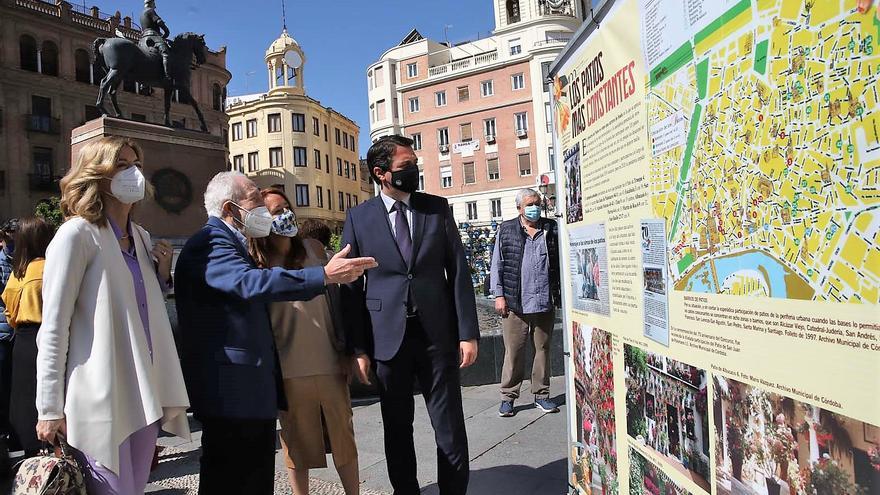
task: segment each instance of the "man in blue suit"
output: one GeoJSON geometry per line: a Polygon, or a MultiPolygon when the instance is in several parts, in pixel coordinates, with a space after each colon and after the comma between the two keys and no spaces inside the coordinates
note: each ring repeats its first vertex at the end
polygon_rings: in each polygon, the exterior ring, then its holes
{"type": "Polygon", "coordinates": [[[247,238],[268,236],[271,230],[273,218],[265,207],[260,193],[254,183],[238,172],[222,172],[211,180],[205,193],[205,207],[209,216],[208,223],[186,243],[177,261],[175,275],[176,302],[181,332],[181,361],[193,412],[202,425],[199,494],[273,494],[274,480],[275,426],[278,409],[286,408],[279,365],[271,328],[267,304],[274,301],[308,300],[323,292],[326,284],[351,282],[376,265],[375,260],[367,258],[346,259],[349,248],[344,249],[325,266],[294,270],[257,268],[247,249],[247,238]]]}
{"type": "Polygon", "coordinates": [[[358,359],[358,376],[366,384],[372,358],[378,382],[385,435],[385,450],[390,480],[396,495],[415,495],[419,493],[413,437],[414,404],[413,393],[414,380],[418,380],[435,432],[438,461],[438,486],[442,495],[466,494],[469,475],[468,447],[461,401],[459,369],[471,365],[477,357],[479,335],[473,287],[460,236],[446,198],[415,192],[419,182],[419,171],[411,140],[400,136],[388,136],[378,140],[368,151],[367,160],[372,177],[381,187],[381,195],[348,211],[342,242],[350,245],[352,256],[370,256],[378,262],[380,267],[342,289],[346,306],[352,308],[346,325],[358,359]]]}

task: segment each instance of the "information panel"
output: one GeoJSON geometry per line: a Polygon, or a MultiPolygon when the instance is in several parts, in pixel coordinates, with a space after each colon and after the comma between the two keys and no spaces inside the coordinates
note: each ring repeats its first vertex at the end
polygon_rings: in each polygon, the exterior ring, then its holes
{"type": "Polygon", "coordinates": [[[880,160],[880,52],[880,14],[870,0],[616,0],[585,39],[573,41],[563,62],[552,73],[561,215],[567,337],[570,347],[569,372],[571,484],[575,494],[738,494],[783,495],[880,494],[880,160]]]}

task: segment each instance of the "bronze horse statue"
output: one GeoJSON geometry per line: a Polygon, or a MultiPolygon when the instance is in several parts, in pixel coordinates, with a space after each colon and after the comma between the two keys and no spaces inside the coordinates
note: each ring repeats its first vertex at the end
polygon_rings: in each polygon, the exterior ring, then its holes
{"type": "Polygon", "coordinates": [[[169,73],[166,79],[161,56],[158,52],[143,44],[139,45],[126,38],[97,38],[93,44],[93,52],[96,62],[105,67],[107,72],[100,85],[97,108],[104,115],[110,115],[104,105],[105,98],[109,95],[117,118],[122,114],[117,102],[116,92],[120,84],[125,80],[132,80],[153,87],[161,87],[164,92],[164,124],[171,127],[170,107],[173,91],[177,90],[182,100],[188,100],[199,118],[202,131],[209,132],[203,115],[196,101],[191,94],[191,75],[194,68],[206,62],[207,48],[203,35],[192,33],[182,33],[174,38],[169,51],[169,73]],[[196,63],[193,67],[193,57],[196,63]]]}

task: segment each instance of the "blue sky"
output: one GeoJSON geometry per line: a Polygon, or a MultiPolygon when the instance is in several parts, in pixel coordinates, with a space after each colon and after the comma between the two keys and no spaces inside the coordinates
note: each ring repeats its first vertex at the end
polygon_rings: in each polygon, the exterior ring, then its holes
{"type": "MultiPolygon", "coordinates": [[[[369,145],[369,121],[367,97],[366,68],[386,50],[397,44],[413,28],[417,28],[424,36],[443,41],[444,26],[449,24],[448,36],[451,43],[487,36],[494,25],[492,0],[322,0],[318,1],[286,0],[288,32],[299,42],[306,55],[306,90],[308,94],[356,121],[360,126],[360,153],[364,156],[369,145]]],[[[233,76],[228,89],[229,95],[266,91],[268,82],[263,59],[266,47],[282,32],[281,0],[239,0],[233,1],[157,0],[157,10],[175,34],[186,31],[204,33],[212,50],[227,44],[227,67],[233,76]]],[[[87,6],[96,5],[104,12],[111,14],[117,10],[138,20],[143,7],[143,0],[86,0],[87,6]]],[[[75,4],[83,5],[82,0],[69,0],[75,4]]]]}

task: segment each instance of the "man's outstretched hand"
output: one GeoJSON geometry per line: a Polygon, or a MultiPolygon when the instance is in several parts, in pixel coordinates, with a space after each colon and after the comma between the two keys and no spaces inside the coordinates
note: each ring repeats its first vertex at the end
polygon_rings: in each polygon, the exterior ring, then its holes
{"type": "Polygon", "coordinates": [[[351,245],[346,245],[340,252],[333,256],[324,268],[325,276],[325,284],[340,284],[351,283],[363,275],[364,271],[372,268],[376,268],[378,264],[373,257],[346,258],[351,250],[351,245]]]}

